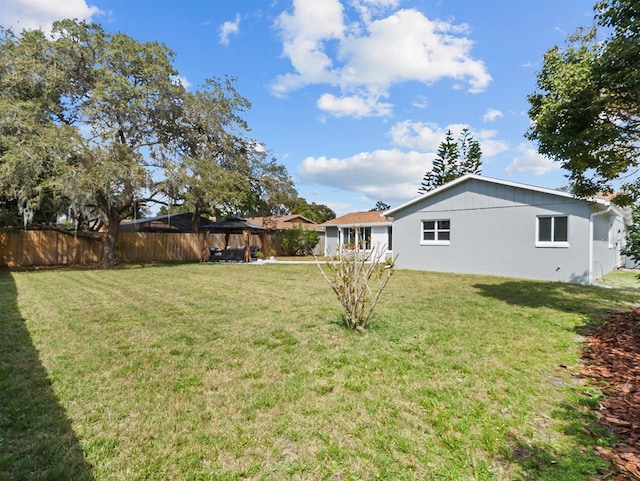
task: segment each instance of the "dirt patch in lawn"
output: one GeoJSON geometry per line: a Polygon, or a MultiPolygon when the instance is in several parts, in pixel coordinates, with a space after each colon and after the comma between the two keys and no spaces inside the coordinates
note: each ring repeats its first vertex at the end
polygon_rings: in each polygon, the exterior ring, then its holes
{"type": "Polygon", "coordinates": [[[583,354],[585,365],[582,375],[600,388],[606,397],[594,411],[600,423],[616,435],[620,441],[609,449],[599,447],[595,448],[602,457],[611,461],[618,467],[619,471],[606,479],[623,480],[640,480],[640,308],[628,311],[618,311],[607,314],[603,322],[588,333],[586,348],[583,354]]]}

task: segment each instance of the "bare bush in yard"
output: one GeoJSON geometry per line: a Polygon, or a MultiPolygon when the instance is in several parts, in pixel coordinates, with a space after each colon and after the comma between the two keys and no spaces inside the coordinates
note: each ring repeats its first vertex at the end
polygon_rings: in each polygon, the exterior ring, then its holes
{"type": "Polygon", "coordinates": [[[386,246],[369,250],[363,249],[361,245],[342,245],[337,255],[330,257],[324,268],[316,258],[316,263],[321,273],[337,296],[345,311],[345,319],[348,326],[355,330],[361,330],[365,328],[376,306],[380,296],[393,272],[397,256],[389,258],[386,254],[386,246]]]}

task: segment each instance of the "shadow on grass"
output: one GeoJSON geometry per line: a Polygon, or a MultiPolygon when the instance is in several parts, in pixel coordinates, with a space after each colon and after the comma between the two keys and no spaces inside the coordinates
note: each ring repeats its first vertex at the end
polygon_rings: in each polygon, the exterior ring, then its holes
{"type": "Polygon", "coordinates": [[[543,443],[532,443],[516,436],[508,438],[507,442],[511,450],[503,462],[519,465],[524,480],[548,481],[582,481],[586,479],[600,479],[599,475],[606,472],[610,474],[614,472],[613,467],[606,461],[594,454],[594,446],[599,445],[607,445],[614,441],[609,433],[595,422],[594,418],[569,404],[563,404],[552,413],[552,419],[563,423],[562,432],[572,440],[572,445],[563,448],[543,443]]]}
{"type": "MultiPolygon", "coordinates": [[[[597,424],[593,418],[581,408],[592,402],[589,393],[576,386],[571,392],[572,400],[557,407],[552,413],[552,417],[561,427],[562,432],[571,439],[571,446],[563,448],[542,442],[532,443],[512,436],[507,440],[510,451],[503,461],[509,464],[515,463],[520,466],[525,480],[555,481],[559,480],[574,481],[588,479],[610,469],[610,465],[593,453],[595,445],[610,445],[614,440],[606,430],[597,424]]],[[[573,327],[576,332],[584,334],[590,327],[599,322],[605,312],[615,308],[624,309],[640,300],[640,292],[628,289],[609,289],[579,285],[557,283],[510,280],[497,284],[474,284],[479,294],[521,307],[539,309],[545,308],[562,312],[574,313],[583,317],[584,324],[573,327]]]]}
{"type": "Polygon", "coordinates": [[[517,306],[533,308],[548,308],[571,313],[575,313],[585,316],[589,324],[596,322],[603,313],[615,307],[624,307],[631,304],[640,302],[640,292],[626,289],[610,289],[588,286],[562,283],[511,280],[496,284],[476,284],[472,287],[477,289],[480,295],[489,297],[517,306]]]}
{"type": "Polygon", "coordinates": [[[65,411],[54,392],[17,305],[17,290],[11,274],[0,270],[0,479],[23,480],[94,480],[92,467],[85,461],[82,450],[65,411]]]}

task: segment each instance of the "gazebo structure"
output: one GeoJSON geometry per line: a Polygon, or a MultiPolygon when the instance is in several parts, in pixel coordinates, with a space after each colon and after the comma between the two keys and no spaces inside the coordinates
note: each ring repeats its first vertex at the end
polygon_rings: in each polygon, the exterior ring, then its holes
{"type": "Polygon", "coordinates": [[[244,262],[251,262],[251,254],[250,237],[252,233],[258,233],[260,240],[262,250],[265,245],[265,237],[266,229],[257,225],[253,224],[242,218],[238,217],[230,217],[225,220],[204,225],[202,228],[211,233],[225,233],[225,245],[223,253],[228,250],[229,246],[230,234],[242,234],[244,246],[244,254],[243,258],[244,262]]]}

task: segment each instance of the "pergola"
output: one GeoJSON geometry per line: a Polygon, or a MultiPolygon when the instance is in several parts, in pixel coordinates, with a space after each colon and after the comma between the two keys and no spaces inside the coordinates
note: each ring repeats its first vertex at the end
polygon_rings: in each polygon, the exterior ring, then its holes
{"type": "Polygon", "coordinates": [[[261,244],[261,249],[263,249],[265,244],[265,236],[266,229],[257,225],[253,224],[242,218],[238,217],[230,217],[225,220],[204,225],[202,228],[212,233],[225,233],[225,249],[227,249],[229,244],[229,239],[231,234],[242,234],[244,243],[244,262],[251,262],[250,241],[250,233],[258,233],[261,244]]]}

